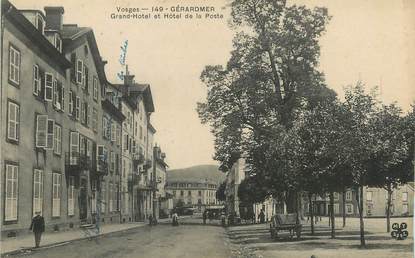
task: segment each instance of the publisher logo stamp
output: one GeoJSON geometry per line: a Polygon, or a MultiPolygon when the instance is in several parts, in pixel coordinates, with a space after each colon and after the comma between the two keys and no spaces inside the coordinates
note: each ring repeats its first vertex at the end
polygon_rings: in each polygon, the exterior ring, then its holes
{"type": "Polygon", "coordinates": [[[392,227],[393,231],[391,232],[391,236],[397,240],[403,240],[407,238],[408,237],[407,224],[405,223],[401,223],[399,226],[399,223],[393,223],[392,227]]]}

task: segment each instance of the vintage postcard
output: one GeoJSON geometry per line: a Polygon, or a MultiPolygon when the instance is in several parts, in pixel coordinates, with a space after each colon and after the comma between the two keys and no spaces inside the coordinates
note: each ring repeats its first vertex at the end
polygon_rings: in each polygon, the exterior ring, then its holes
{"type": "Polygon", "coordinates": [[[117,257],[121,258],[152,257],[226,258],[231,257],[328,258],[414,257],[415,89],[415,2],[410,0],[116,0],[1,0],[0,179],[0,257],[117,257]]]}

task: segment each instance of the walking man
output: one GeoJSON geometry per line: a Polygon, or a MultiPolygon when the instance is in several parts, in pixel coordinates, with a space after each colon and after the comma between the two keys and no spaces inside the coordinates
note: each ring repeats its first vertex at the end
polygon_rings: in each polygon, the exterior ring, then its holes
{"type": "Polygon", "coordinates": [[[40,215],[40,212],[36,212],[35,215],[35,217],[33,217],[30,228],[34,233],[35,241],[35,245],[37,249],[40,245],[41,237],[42,234],[45,230],[45,224],[43,216],[40,215]]]}
{"type": "Polygon", "coordinates": [[[202,217],[203,219],[203,224],[206,224],[207,215],[207,211],[206,209],[203,213],[202,217]]]}

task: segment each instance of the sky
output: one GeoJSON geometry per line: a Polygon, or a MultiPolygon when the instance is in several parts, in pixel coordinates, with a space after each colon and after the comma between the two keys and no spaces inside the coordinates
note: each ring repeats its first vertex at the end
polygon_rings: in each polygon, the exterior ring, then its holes
{"type": "MultiPolygon", "coordinates": [[[[97,0],[82,1],[74,0],[10,0],[19,9],[41,9],[45,6],[61,6],[65,8],[64,23],[75,23],[80,26],[93,28],[101,56],[107,61],[106,70],[107,78],[113,82],[118,82],[117,73],[124,69],[119,63],[120,47],[128,39],[126,59],[130,71],[138,82],[150,84],[156,111],[151,116],[151,122],[157,130],[155,139],[167,156],[167,161],[171,169],[187,167],[202,164],[217,164],[212,158],[214,153],[213,138],[207,125],[202,125],[196,111],[196,103],[205,100],[207,89],[199,80],[201,72],[206,65],[225,65],[230,56],[232,45],[233,31],[229,28],[227,20],[230,11],[225,0],[111,0],[107,1],[97,0]],[[170,7],[179,5],[184,6],[214,6],[217,12],[224,15],[224,19],[178,20],[115,20],[110,18],[111,14],[117,12],[116,7],[127,7],[150,8],[154,6],[170,7]]],[[[408,0],[288,0],[289,4],[303,4],[309,7],[322,6],[327,7],[332,18],[325,34],[321,39],[321,52],[320,69],[325,73],[328,86],[333,89],[342,97],[343,87],[355,83],[359,80],[363,81],[367,87],[379,86],[382,100],[386,103],[396,102],[406,111],[415,100],[415,80],[413,71],[415,66],[415,1],[408,0]]]]}

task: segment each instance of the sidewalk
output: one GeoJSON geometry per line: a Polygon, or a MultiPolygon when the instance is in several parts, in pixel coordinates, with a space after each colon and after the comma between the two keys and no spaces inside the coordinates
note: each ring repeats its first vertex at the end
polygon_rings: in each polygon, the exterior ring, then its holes
{"type": "MultiPolygon", "coordinates": [[[[76,229],[60,232],[45,233],[42,235],[41,246],[40,248],[44,248],[67,243],[77,240],[86,239],[92,237],[97,237],[94,233],[90,232],[90,236],[85,230],[76,229]]],[[[27,233],[29,234],[19,237],[15,238],[3,239],[0,241],[0,245],[1,255],[3,255],[21,251],[29,250],[34,247],[34,237],[32,233],[27,233]]],[[[105,224],[101,226],[101,233],[97,236],[100,236],[111,233],[115,232],[124,231],[130,229],[144,226],[148,224],[143,222],[138,222],[134,223],[114,224],[105,224]]]]}

